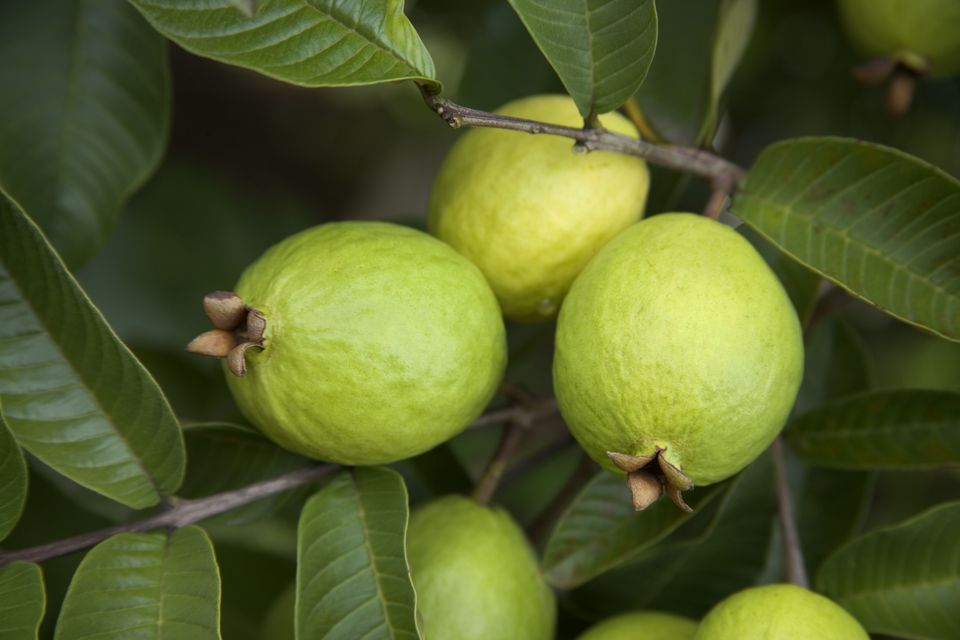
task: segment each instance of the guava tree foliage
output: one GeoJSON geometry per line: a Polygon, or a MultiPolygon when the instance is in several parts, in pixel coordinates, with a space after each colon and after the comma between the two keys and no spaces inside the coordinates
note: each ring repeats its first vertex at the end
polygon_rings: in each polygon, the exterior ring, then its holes
{"type": "MultiPolygon", "coordinates": [[[[877,387],[862,337],[849,317],[894,318],[905,343],[921,335],[955,376],[960,335],[960,180],[911,154],[864,140],[836,137],[785,138],[766,147],[745,168],[723,156],[725,96],[759,21],[758,0],[673,1],[635,0],[512,0],[490,10],[521,24],[579,110],[584,127],[569,127],[503,116],[454,102],[402,0],[139,0],[102,2],[9,0],[0,6],[0,583],[0,638],[220,638],[323,638],[415,638],[423,636],[405,545],[410,506],[454,492],[505,504],[527,530],[547,581],[560,595],[559,637],[572,637],[592,621],[631,609],[657,609],[699,618],[726,596],[752,585],[790,580],[842,604],[869,632],[905,638],[960,639],[960,496],[947,491],[960,463],[960,383],[877,387]],[[337,467],[287,452],[223,411],[216,422],[197,422],[177,412],[152,374],[156,359],[131,351],[73,276],[107,243],[128,200],[162,164],[172,112],[167,40],[188,52],[306,88],[394,83],[410,89],[389,94],[391,100],[413,102],[435,127],[488,127],[569,138],[572,152],[612,151],[647,159],[661,196],[647,215],[670,211],[678,193],[693,193],[709,216],[738,226],[780,278],[804,326],[806,373],[794,411],[775,445],[734,478],[684,494],[691,513],[663,499],[636,513],[622,477],[604,472],[582,455],[562,425],[548,382],[553,327],[509,326],[510,362],[499,398],[463,435],[420,456],[386,467],[337,467]],[[600,129],[598,115],[621,109],[644,135],[639,139],[600,129]],[[876,487],[916,507],[885,510],[876,487]]],[[[155,292],[159,307],[140,317],[162,317],[164,291],[155,292]]],[[[177,351],[192,336],[185,335],[163,348],[177,351]]]]}

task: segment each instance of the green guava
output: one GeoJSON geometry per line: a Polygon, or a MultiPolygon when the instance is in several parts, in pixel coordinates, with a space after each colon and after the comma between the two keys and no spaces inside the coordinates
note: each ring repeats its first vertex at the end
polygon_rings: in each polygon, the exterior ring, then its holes
{"type": "Polygon", "coordinates": [[[854,617],[829,599],[803,588],[789,584],[777,584],[745,589],[730,596],[716,605],[701,622],[693,640],[869,640],[868,634],[854,617]]]}
{"type": "Polygon", "coordinates": [[[868,55],[889,57],[918,72],[942,76],[960,73],[960,3],[955,0],[839,0],[839,10],[845,28],[855,45],[868,55]]]}
{"type": "Polygon", "coordinates": [[[621,614],[602,621],[591,627],[576,639],[580,640],[692,640],[697,629],[697,622],[674,614],[652,611],[639,611],[621,614]]]}
{"type": "MultiPolygon", "coordinates": [[[[478,269],[446,244],[420,231],[388,223],[346,222],[320,225],[294,235],[275,245],[243,272],[235,292],[250,315],[231,335],[208,306],[218,336],[240,335],[240,346],[230,349],[227,382],[241,411],[262,432],[285,448],[319,460],[355,465],[382,464],[416,455],[452,437],[479,415],[494,394],[504,370],[506,358],[505,332],[497,301],[478,269]],[[256,331],[249,329],[256,318],[256,331]]],[[[208,301],[236,303],[230,296],[208,296],[208,301]]]]}
{"type": "Polygon", "coordinates": [[[575,282],[559,314],[554,365],[554,385],[562,414],[575,438],[593,459],[612,472],[627,473],[636,509],[643,509],[665,491],[684,509],[680,491],[722,480],[744,468],[773,441],[792,407],[801,381],[804,355],[800,323],[779,280],[748,241],[728,227],[703,216],[673,212],[646,219],[620,234],[597,255],[575,282]]]}
{"type": "Polygon", "coordinates": [[[411,515],[407,538],[408,558],[423,624],[424,637],[433,640],[489,640],[495,638],[533,640],[552,640],[554,631],[556,604],[554,594],[542,577],[535,554],[521,530],[508,513],[500,509],[483,506],[471,499],[459,496],[448,496],[419,507],[411,515]]]}
{"type": "MultiPolygon", "coordinates": [[[[611,152],[574,153],[571,139],[491,129],[473,129],[463,134],[446,158],[436,178],[429,201],[428,224],[431,232],[461,252],[478,266],[490,282],[508,319],[535,322],[553,317],[575,277],[605,243],[642,216],[649,186],[649,172],[642,159],[611,152]]],[[[574,127],[584,124],[571,97],[556,95],[539,95],[511,102],[497,110],[500,114],[574,127]]],[[[601,125],[615,132],[637,137],[635,126],[617,113],[600,116],[601,125]]]]}

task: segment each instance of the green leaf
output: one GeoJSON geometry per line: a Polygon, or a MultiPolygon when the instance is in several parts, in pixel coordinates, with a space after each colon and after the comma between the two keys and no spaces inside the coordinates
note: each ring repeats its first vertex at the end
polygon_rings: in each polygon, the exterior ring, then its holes
{"type": "Polygon", "coordinates": [[[960,394],[942,391],[912,390],[894,390],[859,394],[834,401],[819,409],[803,415],[793,421],[788,432],[788,443],[802,459],[812,464],[845,469],[912,469],[933,468],[960,462],[960,394]]]}
{"type": "Polygon", "coordinates": [[[46,606],[46,597],[41,568],[37,564],[22,562],[14,562],[0,569],[0,638],[7,640],[35,640],[38,636],[39,627],[42,621],[46,606]]]}
{"type": "Polygon", "coordinates": [[[108,239],[125,200],[156,169],[164,150],[169,118],[170,91],[164,42],[127,2],[84,2],[80,0],[12,0],[5,2],[0,27],[0,83],[0,186],[38,222],[68,264],[75,268],[94,254],[108,239]]]}
{"type": "Polygon", "coordinates": [[[6,537],[17,523],[22,513],[27,494],[27,469],[23,454],[12,433],[6,423],[0,405],[0,542],[6,537]]]}
{"type": "MultiPolygon", "coordinates": [[[[624,479],[609,473],[600,473],[589,482],[560,517],[547,542],[543,559],[543,569],[548,582],[559,588],[572,588],[580,585],[608,570],[628,562],[644,550],[662,540],[693,515],[676,508],[672,502],[664,498],[642,512],[634,512],[624,479]]],[[[697,490],[685,497],[696,512],[719,493],[717,485],[697,490]]]]}
{"type": "Polygon", "coordinates": [[[20,445],[48,465],[86,487],[134,508],[150,507],[179,487],[185,462],[182,435],[172,410],[155,382],[112,331],[60,261],[33,222],[0,195],[0,393],[5,417],[20,445]]]}
{"type": "Polygon", "coordinates": [[[161,640],[204,640],[220,638],[219,623],[220,581],[213,548],[203,529],[189,525],[172,533],[125,533],[116,535],[101,543],[89,552],[79,566],[63,603],[55,634],[56,640],[83,640],[87,638],[126,640],[141,638],[161,640]]]}
{"type": "Polygon", "coordinates": [[[828,469],[812,469],[807,466],[803,483],[795,483],[796,517],[805,563],[811,574],[815,573],[825,558],[857,533],[865,519],[875,483],[875,474],[828,469]]]}
{"type": "MultiPolygon", "coordinates": [[[[197,498],[238,488],[313,464],[309,459],[286,451],[249,428],[223,423],[199,423],[184,428],[188,464],[186,474],[178,495],[187,498],[197,498]]],[[[237,525],[270,516],[295,492],[283,492],[230,511],[215,519],[226,524],[237,525]]]]}
{"type": "Polygon", "coordinates": [[[761,255],[778,277],[791,300],[795,308],[802,325],[806,324],[815,306],[820,282],[820,277],[778,249],[754,230],[746,225],[740,225],[736,230],[747,239],[761,255]]]}
{"type": "Polygon", "coordinates": [[[941,505],[903,523],[868,533],[854,540],[827,559],[817,577],[817,588],[846,609],[860,621],[868,631],[908,638],[937,639],[960,638],[960,550],[957,533],[960,529],[960,501],[941,505]]]}
{"type": "Polygon", "coordinates": [[[408,79],[435,83],[433,61],[413,26],[404,14],[402,0],[356,0],[346,3],[333,0],[264,0],[258,4],[256,17],[244,16],[227,0],[195,0],[188,5],[168,0],[130,0],[157,30],[190,52],[230,64],[252,69],[279,80],[307,87],[362,85],[408,79]]]}
{"type": "MultiPolygon", "coordinates": [[[[725,596],[753,584],[765,565],[774,525],[775,502],[770,455],[764,455],[734,479],[722,497],[708,505],[704,515],[717,508],[707,527],[696,538],[673,541],[675,534],[645,552],[638,562],[608,572],[572,592],[570,603],[585,616],[602,617],[629,609],[656,609],[675,612],[698,618],[725,596]]],[[[696,523],[700,518],[695,514],[685,527],[696,523]]]]}
{"type": "Polygon", "coordinates": [[[407,493],[401,477],[392,470],[374,467],[360,467],[339,474],[309,500],[303,510],[299,526],[296,619],[297,638],[351,639],[364,637],[391,638],[419,638],[415,612],[416,596],[411,582],[406,558],[405,539],[408,516],[407,493]]]}
{"type": "Polygon", "coordinates": [[[764,150],[751,169],[733,203],[734,212],[787,253],[863,300],[898,318],[952,340],[960,340],[960,182],[925,162],[896,150],[871,143],[835,138],[803,138],[777,143],[764,150]]]}
{"type": "Polygon", "coordinates": [[[674,143],[695,146],[711,142],[718,118],[719,102],[752,34],[756,0],[672,0],[658,4],[659,37],[658,52],[644,83],[636,94],[637,103],[654,129],[667,140],[674,143]]]}
{"type": "Polygon", "coordinates": [[[520,17],[532,37],[560,78],[584,117],[613,111],[625,103],[640,87],[652,62],[657,43],[657,16],[654,0],[555,0],[548,2],[533,0],[510,0],[511,5],[520,17]]]}
{"type": "Polygon", "coordinates": [[[828,317],[818,322],[806,339],[804,377],[794,409],[795,414],[818,408],[828,401],[868,390],[873,385],[873,373],[866,349],[860,337],[850,324],[838,317],[828,317]]]}

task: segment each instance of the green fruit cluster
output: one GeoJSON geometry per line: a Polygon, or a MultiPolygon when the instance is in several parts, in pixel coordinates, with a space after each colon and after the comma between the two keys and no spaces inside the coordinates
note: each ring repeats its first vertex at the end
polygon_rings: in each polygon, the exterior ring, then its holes
{"type": "MultiPolygon", "coordinates": [[[[216,328],[191,343],[191,351],[225,357],[228,385],[245,417],[281,446],[316,459],[351,465],[385,464],[417,455],[458,434],[484,410],[500,383],[506,364],[504,317],[525,321],[549,319],[558,310],[554,382],[562,415],[582,447],[606,469],[625,476],[639,510],[666,492],[683,509],[682,491],[727,478],[751,462],[774,439],[794,401],[802,371],[803,351],[798,320],[781,284],[748,242],[723,224],[693,214],[665,213],[640,222],[650,180],[643,161],[610,153],[575,154],[568,139],[476,130],[463,136],[442,166],[430,200],[429,225],[435,236],[384,222],[343,222],[310,228],[275,245],[243,273],[235,291],[210,294],[203,306],[216,328]]],[[[409,561],[426,635],[433,639],[510,638],[537,640],[553,637],[556,603],[524,534],[506,512],[463,497],[447,497],[414,510],[408,532],[409,561]]],[[[625,638],[642,627],[644,637],[691,637],[694,622],[645,611],[607,622],[582,637],[591,640],[625,638]]],[[[570,98],[540,96],[508,104],[501,113],[570,126],[579,124],[570,98]]],[[[617,132],[637,135],[630,122],[613,114],[599,121],[617,132]]]]}

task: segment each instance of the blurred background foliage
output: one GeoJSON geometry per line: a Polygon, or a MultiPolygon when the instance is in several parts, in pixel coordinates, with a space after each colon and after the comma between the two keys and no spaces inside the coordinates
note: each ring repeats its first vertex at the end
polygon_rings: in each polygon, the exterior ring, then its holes
{"type": "MultiPolygon", "coordinates": [[[[207,291],[232,288],[242,270],[268,246],[295,231],[325,221],[358,218],[386,219],[421,227],[433,174],[458,133],[445,127],[423,104],[411,83],[346,89],[301,89],[191,55],[169,45],[174,94],[172,126],[167,155],[155,176],[131,199],[107,247],[77,273],[82,285],[115,329],[154,374],[183,421],[242,421],[226,390],[218,362],[185,355],[183,345],[205,327],[199,301],[207,291]]],[[[849,69],[860,60],[840,31],[832,0],[780,0],[762,2],[754,34],[724,100],[714,145],[720,153],[746,166],[769,142],[802,135],[852,136],[900,148],[960,176],[960,80],[940,79],[920,82],[911,113],[896,122],[884,115],[882,88],[864,88],[853,81],[849,69]]],[[[523,95],[563,90],[555,76],[506,2],[495,0],[455,3],[444,0],[407,0],[407,11],[432,53],[448,96],[464,104],[488,110],[523,95]]],[[[809,338],[807,379],[799,402],[803,405],[850,389],[912,387],[960,390],[960,346],[928,335],[846,298],[809,338]]],[[[270,607],[290,606],[283,593],[295,574],[292,553],[298,503],[295,499],[279,506],[276,517],[234,527],[210,523],[223,573],[225,638],[257,638],[270,607]]],[[[660,2],[661,43],[640,102],[654,129],[668,138],[682,138],[697,127],[691,105],[704,90],[706,56],[698,43],[700,0],[660,2]]],[[[527,437],[497,497],[524,525],[532,525],[578,466],[582,457],[558,419],[527,437]]],[[[499,429],[478,429],[416,459],[396,465],[408,480],[412,501],[467,488],[495,446],[499,429]]],[[[851,526],[892,524],[960,492],[960,472],[878,473],[873,501],[864,502],[867,489],[853,492],[850,509],[866,508],[851,526]]],[[[41,510],[77,513],[59,519],[80,532],[126,516],[106,508],[98,497],[35,467],[31,487],[45,499],[32,498],[11,545],[36,544],[74,531],[44,529],[41,510]]],[[[511,362],[506,379],[549,396],[553,325],[510,325],[511,362]]],[[[612,598],[636,570],[628,566],[570,594],[561,613],[563,634],[572,634],[606,609],[628,603],[612,598]]],[[[705,185],[656,168],[648,215],[671,210],[702,210],[705,185]]],[[[56,608],[77,556],[46,564],[51,606],[56,608]]],[[[780,556],[771,550],[752,560],[753,580],[771,573],[780,556]]],[[[796,468],[799,486],[817,481],[796,468]]],[[[815,500],[800,508],[818,511],[815,500]]]]}

